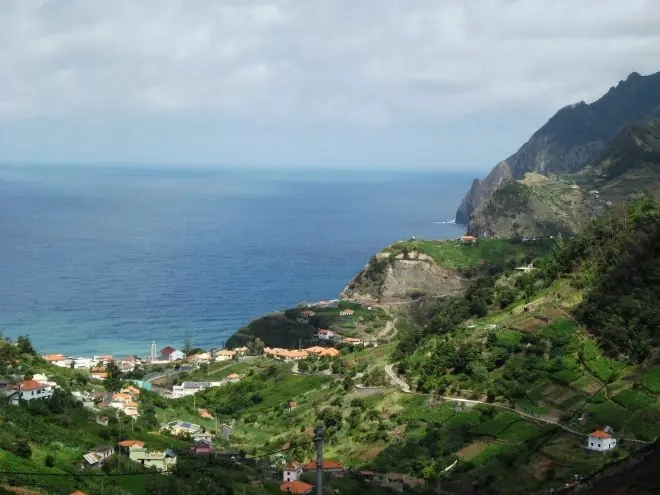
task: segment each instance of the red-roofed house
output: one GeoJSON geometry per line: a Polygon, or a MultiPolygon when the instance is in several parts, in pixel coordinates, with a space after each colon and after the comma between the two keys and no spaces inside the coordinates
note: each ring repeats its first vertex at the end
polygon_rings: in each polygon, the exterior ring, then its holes
{"type": "Polygon", "coordinates": [[[283,483],[280,486],[280,490],[285,493],[298,494],[308,494],[312,492],[314,486],[304,482],[297,480],[283,483]]]}
{"type": "Polygon", "coordinates": [[[318,332],[318,338],[321,340],[329,340],[334,338],[336,334],[332,331],[327,329],[320,329],[318,332]]]}
{"type": "Polygon", "coordinates": [[[7,397],[11,405],[17,405],[22,401],[29,401],[37,399],[41,400],[50,398],[54,392],[50,385],[46,385],[34,380],[26,380],[21,383],[12,385],[8,388],[15,390],[7,395],[7,397]]]}
{"type": "MultiPolygon", "coordinates": [[[[326,460],[323,464],[323,469],[324,473],[343,474],[344,470],[343,466],[336,461],[326,460]]],[[[303,470],[308,471],[316,471],[316,462],[309,462],[302,466],[303,470]]]]}
{"type": "Polygon", "coordinates": [[[476,242],[476,238],[473,236],[469,235],[465,235],[460,237],[460,242],[463,244],[471,244],[475,242],[476,242]]]}
{"type": "Polygon", "coordinates": [[[614,449],[616,446],[616,439],[609,433],[605,431],[600,430],[596,430],[588,435],[587,442],[587,449],[602,452],[614,449]]]}

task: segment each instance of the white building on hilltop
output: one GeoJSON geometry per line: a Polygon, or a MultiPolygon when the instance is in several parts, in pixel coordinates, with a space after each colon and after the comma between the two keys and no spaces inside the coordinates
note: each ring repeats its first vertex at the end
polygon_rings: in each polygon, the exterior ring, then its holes
{"type": "Polygon", "coordinates": [[[587,449],[602,452],[608,451],[614,449],[616,446],[616,439],[612,437],[611,433],[606,431],[600,430],[596,430],[588,435],[587,442],[587,449]]]}

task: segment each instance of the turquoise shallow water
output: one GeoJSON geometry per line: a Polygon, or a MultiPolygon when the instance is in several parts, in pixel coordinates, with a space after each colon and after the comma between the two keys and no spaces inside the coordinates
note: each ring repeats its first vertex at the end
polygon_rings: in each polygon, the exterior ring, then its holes
{"type": "Polygon", "coordinates": [[[28,333],[40,351],[70,354],[129,353],[146,354],[153,338],[159,347],[182,344],[187,337],[201,347],[218,346],[251,318],[304,301],[333,298],[376,251],[393,241],[410,237],[447,238],[461,235],[463,228],[447,222],[453,215],[460,198],[471,182],[467,175],[329,172],[322,173],[272,172],[195,169],[106,167],[0,167],[0,329],[9,337],[28,333]]]}

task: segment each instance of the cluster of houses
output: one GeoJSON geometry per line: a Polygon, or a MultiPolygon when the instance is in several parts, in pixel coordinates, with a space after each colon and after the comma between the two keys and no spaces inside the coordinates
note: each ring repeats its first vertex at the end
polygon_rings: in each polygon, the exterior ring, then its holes
{"type": "Polygon", "coordinates": [[[309,357],[313,355],[320,357],[336,357],[341,354],[339,350],[331,347],[326,347],[314,346],[306,349],[294,349],[292,350],[280,348],[274,348],[266,347],[263,352],[264,356],[280,360],[287,362],[301,360],[309,357]]]}
{"type": "Polygon", "coordinates": [[[171,396],[173,398],[180,398],[196,394],[198,392],[210,388],[222,386],[231,383],[235,383],[239,382],[241,378],[240,375],[234,373],[219,381],[197,382],[184,382],[179,385],[174,385],[172,389],[171,396]]]}
{"type": "Polygon", "coordinates": [[[67,357],[61,354],[48,354],[41,357],[50,364],[60,367],[77,369],[82,370],[90,370],[96,368],[105,366],[114,361],[118,366],[122,372],[128,372],[133,370],[142,364],[142,360],[134,356],[126,356],[116,359],[111,355],[100,355],[91,357],[67,357]]]}
{"type": "MultiPolygon", "coordinates": [[[[119,448],[119,452],[127,455],[131,461],[135,462],[148,469],[154,469],[161,472],[168,472],[176,465],[177,459],[176,453],[172,449],[156,450],[150,450],[146,448],[144,442],[135,440],[125,440],[118,443],[119,448]]],[[[116,451],[114,446],[110,445],[101,445],[91,449],[83,456],[85,467],[90,468],[99,467],[108,461],[116,451]]]]}

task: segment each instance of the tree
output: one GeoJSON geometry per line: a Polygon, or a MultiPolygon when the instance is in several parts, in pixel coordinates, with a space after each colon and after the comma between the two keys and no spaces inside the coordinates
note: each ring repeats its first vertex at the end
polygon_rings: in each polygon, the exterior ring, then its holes
{"type": "Polygon", "coordinates": [[[23,371],[23,380],[31,380],[34,376],[34,374],[30,368],[25,368],[23,371]]]}
{"type": "Polygon", "coordinates": [[[55,463],[55,458],[51,454],[47,454],[44,460],[44,462],[45,466],[50,468],[54,467],[55,463]]]}
{"type": "Polygon", "coordinates": [[[188,338],[187,337],[184,341],[183,347],[182,351],[187,355],[190,355],[193,348],[191,340],[188,338]]]}
{"type": "Polygon", "coordinates": [[[37,354],[28,336],[19,336],[17,340],[17,347],[21,354],[27,354],[36,356],[37,354]]]}
{"type": "Polygon", "coordinates": [[[248,342],[247,346],[249,351],[251,355],[261,355],[265,346],[264,342],[259,338],[258,337],[248,342]]]}
{"type": "Polygon", "coordinates": [[[106,367],[106,371],[108,375],[103,381],[103,385],[106,390],[110,392],[116,392],[120,390],[122,386],[121,371],[118,366],[113,360],[106,367]]]}

